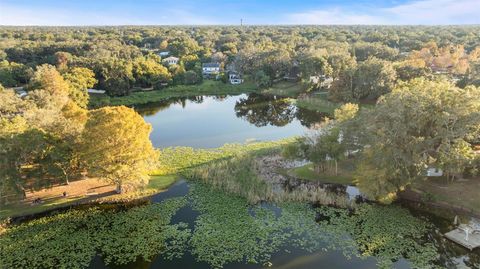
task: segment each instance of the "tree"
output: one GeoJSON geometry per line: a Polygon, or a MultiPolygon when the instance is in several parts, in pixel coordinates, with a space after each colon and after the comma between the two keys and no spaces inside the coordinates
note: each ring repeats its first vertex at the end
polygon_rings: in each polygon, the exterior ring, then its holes
{"type": "MultiPolygon", "coordinates": [[[[38,190],[52,185],[55,181],[57,175],[51,165],[50,158],[53,151],[58,140],[42,130],[36,129],[30,129],[16,128],[16,132],[11,132],[7,135],[0,135],[0,179],[0,196],[6,196],[13,194],[20,194],[22,198],[25,198],[25,192],[29,189],[38,190]]],[[[2,198],[0,197],[0,202],[4,202],[2,198]]]]}
{"type": "Polygon", "coordinates": [[[17,63],[13,62],[9,62],[6,60],[2,60],[4,61],[0,61],[0,83],[6,86],[12,87],[27,83],[31,76],[32,76],[33,72],[32,68],[29,67],[22,64],[17,63]]]}
{"type": "Polygon", "coordinates": [[[291,159],[296,159],[307,160],[312,162],[316,173],[327,173],[332,170],[336,176],[338,173],[338,161],[345,157],[346,147],[342,142],[341,129],[337,127],[335,123],[326,121],[321,130],[316,134],[312,136],[305,136],[296,140],[296,141],[284,147],[282,153],[284,157],[291,159]],[[330,167],[333,160],[334,168],[330,167]]]}
{"type": "Polygon", "coordinates": [[[186,71],[184,75],[184,83],[188,85],[193,85],[198,83],[199,81],[199,77],[195,71],[193,71],[189,70],[191,71],[186,71]]]}
{"type": "Polygon", "coordinates": [[[105,89],[108,94],[112,96],[123,96],[129,94],[134,82],[133,69],[133,64],[130,62],[124,61],[117,59],[113,59],[102,63],[100,74],[101,75],[100,82],[100,86],[105,89]]]}
{"type": "Polygon", "coordinates": [[[368,145],[365,149],[363,164],[356,177],[360,187],[365,189],[374,197],[380,199],[390,196],[416,180],[424,176],[427,167],[435,167],[443,170],[450,180],[472,163],[474,155],[472,141],[480,136],[480,89],[471,86],[464,89],[460,89],[447,80],[430,81],[425,79],[415,79],[408,82],[401,83],[390,93],[381,98],[374,109],[366,111],[357,118],[361,123],[362,128],[356,132],[356,136],[362,145],[368,145]],[[376,176],[375,187],[365,174],[372,169],[381,169],[382,173],[376,176]],[[373,194],[368,191],[374,189],[373,194]]]}
{"type": "Polygon", "coordinates": [[[95,78],[95,74],[90,69],[82,67],[74,67],[66,73],[64,75],[65,80],[70,84],[70,89],[69,96],[78,106],[82,108],[86,108],[89,100],[89,96],[87,90],[92,87],[98,82],[95,78]]]}
{"type": "Polygon", "coordinates": [[[151,87],[159,83],[168,83],[171,79],[171,75],[166,67],[165,67],[154,59],[141,57],[136,59],[133,65],[133,75],[137,83],[142,87],[151,87]]]}
{"type": "Polygon", "coordinates": [[[393,61],[398,54],[398,50],[389,47],[380,43],[376,43],[358,42],[353,45],[354,55],[358,61],[365,61],[370,57],[374,57],[386,60],[393,61]]]}
{"type": "Polygon", "coordinates": [[[55,65],[57,69],[58,70],[59,70],[63,73],[68,67],[68,63],[69,59],[73,56],[70,53],[61,51],[59,51],[54,54],[55,60],[55,65]]]}
{"type": "Polygon", "coordinates": [[[353,70],[345,70],[336,81],[335,80],[330,89],[332,98],[341,101],[362,100],[366,99],[375,100],[382,95],[391,91],[394,86],[396,78],[396,74],[391,63],[386,61],[375,58],[369,58],[369,59],[361,63],[353,70]]]}
{"type": "Polygon", "coordinates": [[[269,76],[267,76],[265,72],[261,70],[257,72],[256,71],[254,78],[255,84],[256,82],[257,87],[261,88],[265,88],[270,86],[271,85],[271,81],[269,76]]]}
{"type": "Polygon", "coordinates": [[[347,103],[346,103],[339,108],[334,110],[334,117],[337,122],[344,122],[353,119],[357,114],[359,110],[359,106],[357,104],[347,103]]]}
{"type": "Polygon", "coordinates": [[[122,192],[122,185],[127,184],[134,186],[147,184],[149,178],[148,172],[152,170],[158,159],[158,155],[155,151],[149,138],[151,130],[151,126],[144,121],[142,117],[131,108],[122,106],[118,107],[106,107],[91,111],[83,134],[81,156],[86,161],[89,172],[93,175],[104,179],[117,185],[117,192],[122,192]]]}
{"type": "Polygon", "coordinates": [[[47,64],[45,64],[38,67],[30,81],[28,87],[27,87],[29,91],[38,90],[42,90],[46,91],[50,94],[55,95],[64,95],[68,96],[70,86],[56,69],[55,67],[47,64]]]}

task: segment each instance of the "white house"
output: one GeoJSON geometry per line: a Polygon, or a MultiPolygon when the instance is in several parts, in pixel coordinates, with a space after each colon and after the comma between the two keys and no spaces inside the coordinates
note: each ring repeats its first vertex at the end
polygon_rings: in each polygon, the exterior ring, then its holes
{"type": "Polygon", "coordinates": [[[91,89],[87,89],[87,92],[90,94],[104,94],[105,92],[105,90],[91,89]]]}
{"type": "Polygon", "coordinates": [[[217,75],[220,73],[220,63],[204,63],[202,66],[202,73],[204,76],[217,75]]]}
{"type": "Polygon", "coordinates": [[[427,168],[427,177],[438,177],[443,176],[443,171],[441,169],[433,167],[429,167],[431,168],[427,168]]]}
{"type": "Polygon", "coordinates": [[[168,65],[178,64],[179,60],[179,58],[171,56],[169,57],[168,57],[162,60],[162,62],[167,64],[168,65]]]}
{"type": "Polygon", "coordinates": [[[158,53],[159,56],[164,57],[169,55],[171,53],[168,51],[162,51],[158,53]]]}
{"type": "Polygon", "coordinates": [[[315,84],[320,84],[318,85],[322,88],[326,88],[326,89],[330,88],[331,84],[333,83],[333,79],[332,77],[328,77],[324,75],[320,75],[318,76],[310,76],[309,81],[310,83],[315,84]]]}
{"type": "Polygon", "coordinates": [[[243,83],[243,80],[240,75],[234,72],[230,72],[232,73],[229,73],[229,82],[234,85],[237,85],[243,83]]]}

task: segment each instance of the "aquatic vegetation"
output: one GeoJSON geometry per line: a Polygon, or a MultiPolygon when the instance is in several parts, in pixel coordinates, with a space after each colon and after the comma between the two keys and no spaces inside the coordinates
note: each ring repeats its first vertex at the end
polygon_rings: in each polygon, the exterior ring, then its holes
{"type": "Polygon", "coordinates": [[[380,268],[390,268],[398,259],[405,259],[415,268],[434,268],[438,258],[438,251],[435,245],[427,240],[426,236],[431,228],[427,222],[411,215],[408,210],[393,205],[385,206],[362,204],[353,209],[346,209],[323,206],[315,208],[304,202],[260,203],[253,205],[242,195],[226,192],[209,184],[192,182],[188,197],[168,199],[156,204],[149,204],[127,209],[111,205],[107,208],[94,207],[84,210],[72,210],[6,228],[0,236],[0,268],[86,268],[95,255],[100,255],[106,264],[131,264],[139,259],[147,261],[158,255],[167,259],[180,257],[188,250],[198,261],[205,262],[217,269],[230,263],[239,262],[262,264],[269,264],[273,254],[294,249],[310,252],[341,250],[346,257],[375,257],[380,268]],[[199,212],[192,232],[185,223],[170,223],[177,210],[187,205],[199,212]]]}
{"type": "Polygon", "coordinates": [[[111,210],[102,210],[96,207],[85,210],[73,210],[47,217],[40,218],[29,222],[8,228],[0,237],[0,268],[84,268],[88,266],[95,254],[99,253],[107,263],[125,264],[141,257],[147,260],[160,253],[164,253],[169,257],[177,257],[182,254],[190,233],[184,224],[169,224],[171,218],[179,208],[183,207],[187,203],[184,198],[166,200],[159,204],[152,204],[123,211],[111,210]]]}
{"type": "Polygon", "coordinates": [[[192,207],[202,213],[195,223],[195,229],[191,241],[191,252],[198,260],[209,263],[212,267],[221,268],[225,264],[233,262],[264,263],[268,262],[272,254],[278,251],[280,246],[285,242],[286,238],[275,222],[275,215],[273,211],[258,207],[250,208],[247,200],[239,196],[230,195],[203,184],[196,184],[191,188],[192,207]]]}
{"type": "Polygon", "coordinates": [[[217,188],[230,193],[238,194],[246,198],[252,203],[254,203],[271,198],[273,195],[270,185],[258,177],[255,171],[255,156],[251,154],[241,154],[241,155],[227,159],[214,162],[190,170],[190,171],[184,175],[193,180],[198,180],[202,182],[207,183],[217,188]]]}
{"type": "Polygon", "coordinates": [[[106,263],[124,264],[135,261],[139,257],[148,260],[158,254],[161,253],[169,257],[179,257],[184,252],[186,243],[190,235],[190,231],[184,223],[174,224],[169,224],[172,217],[179,208],[183,207],[186,203],[186,199],[176,199],[172,200],[167,200],[160,204],[154,204],[111,214],[102,214],[102,218],[97,218],[97,224],[93,228],[100,227],[101,231],[95,235],[95,240],[101,255],[106,263]]]}
{"type": "Polygon", "coordinates": [[[157,171],[152,172],[152,175],[161,175],[172,174],[184,171],[189,168],[194,167],[214,161],[231,157],[244,153],[265,152],[279,150],[280,146],[292,142],[294,138],[289,138],[276,141],[262,142],[243,144],[226,144],[221,147],[213,149],[197,149],[189,147],[171,147],[160,150],[160,157],[159,159],[160,165],[157,171]]]}
{"type": "Polygon", "coordinates": [[[411,262],[415,268],[435,268],[433,263],[437,260],[438,256],[436,247],[430,242],[425,237],[431,227],[426,221],[413,216],[405,209],[398,206],[388,206],[361,204],[351,213],[347,210],[328,207],[321,207],[316,210],[323,218],[319,223],[322,230],[326,231],[333,236],[329,241],[330,247],[342,249],[346,256],[356,255],[363,258],[372,256],[377,259],[379,267],[384,268],[390,268],[394,261],[404,258],[411,262]]]}
{"type": "Polygon", "coordinates": [[[230,262],[268,263],[272,254],[293,247],[311,252],[323,250],[341,250],[346,257],[375,257],[380,268],[390,268],[395,260],[404,258],[411,262],[415,268],[429,268],[437,258],[437,250],[433,244],[426,242],[424,237],[430,227],[425,221],[414,217],[406,210],[396,206],[387,207],[363,204],[353,211],[329,207],[312,208],[309,204],[292,202],[280,203],[277,207],[258,205],[250,206],[245,198],[235,195],[230,195],[203,184],[194,184],[190,195],[194,208],[202,213],[196,221],[191,241],[191,251],[197,259],[218,268],[230,262]],[[317,221],[319,213],[322,219],[317,221]]]}

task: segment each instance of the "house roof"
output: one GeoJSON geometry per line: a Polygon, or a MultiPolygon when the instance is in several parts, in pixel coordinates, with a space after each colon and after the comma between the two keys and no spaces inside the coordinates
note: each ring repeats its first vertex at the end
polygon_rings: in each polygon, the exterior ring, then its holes
{"type": "Polygon", "coordinates": [[[212,68],[213,66],[213,68],[218,67],[219,69],[220,65],[219,63],[204,63],[203,62],[202,67],[210,68],[208,67],[212,68]]]}
{"type": "Polygon", "coordinates": [[[180,59],[178,58],[173,56],[169,56],[171,57],[168,57],[164,59],[163,60],[163,61],[167,61],[172,60],[177,61],[180,59]]]}

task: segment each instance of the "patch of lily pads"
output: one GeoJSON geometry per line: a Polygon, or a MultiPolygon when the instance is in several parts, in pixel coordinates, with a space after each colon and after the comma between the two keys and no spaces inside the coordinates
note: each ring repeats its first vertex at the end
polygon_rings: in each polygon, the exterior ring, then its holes
{"type": "Polygon", "coordinates": [[[274,204],[250,204],[248,199],[243,196],[226,192],[205,183],[191,183],[190,193],[185,197],[169,199],[162,202],[126,209],[103,209],[95,207],[84,210],[73,210],[10,227],[0,234],[0,268],[86,268],[95,255],[100,255],[106,264],[129,264],[140,259],[148,261],[157,256],[168,259],[181,258],[186,251],[190,251],[197,261],[207,263],[214,268],[220,268],[231,263],[249,263],[270,265],[273,254],[295,248],[310,252],[337,250],[342,251],[347,258],[356,257],[362,258],[375,257],[380,268],[389,268],[400,259],[407,259],[414,268],[432,268],[439,257],[435,246],[427,240],[426,235],[432,227],[425,221],[415,217],[402,207],[361,204],[353,209],[346,209],[322,206],[314,207],[306,203],[288,202],[274,204]],[[171,223],[172,218],[179,209],[188,205],[200,213],[191,231],[186,223],[171,223]]]}

